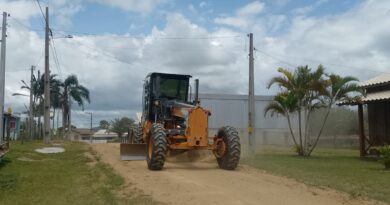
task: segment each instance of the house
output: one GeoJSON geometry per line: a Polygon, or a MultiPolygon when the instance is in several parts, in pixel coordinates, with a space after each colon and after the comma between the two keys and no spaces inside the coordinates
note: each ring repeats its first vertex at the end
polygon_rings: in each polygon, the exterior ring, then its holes
{"type": "Polygon", "coordinates": [[[18,138],[20,130],[20,116],[12,114],[12,111],[9,107],[8,112],[4,113],[3,118],[3,133],[0,133],[0,160],[5,154],[8,150],[9,146],[9,141],[10,139],[14,139],[14,140],[18,138]]]}
{"type": "Polygon", "coordinates": [[[3,121],[3,125],[4,129],[2,135],[2,139],[0,139],[0,145],[2,141],[6,141],[6,140],[8,133],[11,140],[15,140],[19,138],[20,133],[20,129],[21,119],[20,115],[16,114],[11,114],[5,113],[4,116],[3,121]],[[9,133],[6,132],[9,131],[9,133]]]}
{"type": "Polygon", "coordinates": [[[361,100],[357,101],[340,103],[346,105],[358,105],[359,125],[359,133],[360,155],[363,156],[367,155],[369,149],[374,146],[380,146],[386,144],[390,144],[390,74],[381,74],[381,75],[360,83],[359,86],[363,89],[365,94],[361,100]],[[366,136],[364,126],[364,114],[363,110],[365,107],[367,110],[368,118],[368,132],[366,136]]]}
{"type": "Polygon", "coordinates": [[[92,137],[94,133],[91,129],[87,128],[72,128],[70,132],[67,133],[67,137],[69,140],[76,141],[83,141],[90,140],[92,137]]]}
{"type": "Polygon", "coordinates": [[[92,143],[107,143],[107,142],[115,140],[117,137],[118,139],[118,134],[113,132],[111,132],[107,129],[101,129],[99,130],[93,134],[92,143]]]}

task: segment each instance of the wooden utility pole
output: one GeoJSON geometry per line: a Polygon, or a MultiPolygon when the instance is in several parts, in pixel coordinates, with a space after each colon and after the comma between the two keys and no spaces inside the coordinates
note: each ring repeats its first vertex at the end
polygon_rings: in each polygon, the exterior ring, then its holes
{"type": "Polygon", "coordinates": [[[49,144],[50,140],[50,78],[49,57],[49,35],[50,31],[49,26],[49,14],[48,7],[46,7],[46,15],[45,24],[46,22],[45,31],[45,62],[44,89],[44,142],[49,144]]]}
{"type": "Polygon", "coordinates": [[[30,86],[30,96],[29,113],[29,139],[32,140],[33,138],[33,121],[34,113],[33,115],[34,110],[33,99],[33,85],[33,74],[35,67],[36,66],[31,66],[30,86]]]}
{"type": "Polygon", "coordinates": [[[87,114],[90,114],[90,129],[91,133],[90,138],[90,142],[92,145],[92,137],[93,139],[92,132],[93,120],[93,116],[92,112],[87,112],[87,114]]]}
{"type": "Polygon", "coordinates": [[[5,70],[6,50],[6,40],[7,20],[7,13],[3,11],[2,31],[1,48],[0,67],[0,145],[2,144],[4,131],[4,103],[5,85],[5,70]]]}
{"type": "Polygon", "coordinates": [[[255,106],[254,83],[254,59],[253,50],[254,52],[253,43],[253,33],[249,33],[251,34],[248,34],[249,38],[249,85],[248,106],[248,138],[250,151],[252,154],[255,153],[256,149],[256,137],[255,106]]]}
{"type": "Polygon", "coordinates": [[[364,124],[363,109],[363,104],[358,104],[358,112],[359,130],[359,143],[360,157],[364,157],[366,155],[365,140],[366,136],[365,138],[364,124]]]}

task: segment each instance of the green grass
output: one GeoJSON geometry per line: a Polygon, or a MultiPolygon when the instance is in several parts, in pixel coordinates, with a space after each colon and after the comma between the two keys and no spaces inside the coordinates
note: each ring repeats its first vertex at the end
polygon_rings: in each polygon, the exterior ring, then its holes
{"type": "Polygon", "coordinates": [[[263,148],[255,157],[249,157],[243,158],[241,162],[267,171],[271,173],[288,177],[307,184],[322,187],[327,187],[346,192],[355,197],[360,196],[366,198],[370,198],[390,203],[390,171],[384,170],[384,166],[378,162],[359,159],[357,150],[335,149],[320,149],[313,153],[312,157],[297,157],[290,149],[272,148],[263,148]]]}
{"type": "Polygon", "coordinates": [[[15,204],[51,204],[55,205],[60,204],[84,205],[89,204],[97,205],[102,204],[155,204],[150,197],[144,195],[133,187],[126,185],[123,178],[115,173],[109,166],[99,161],[99,157],[95,155],[85,144],[68,142],[61,144],[67,152],[55,154],[44,154],[36,153],[33,149],[44,147],[44,144],[37,142],[26,142],[22,145],[19,141],[11,144],[11,150],[5,157],[0,164],[0,205],[15,204]],[[86,156],[86,152],[91,152],[90,157],[86,156]]]}

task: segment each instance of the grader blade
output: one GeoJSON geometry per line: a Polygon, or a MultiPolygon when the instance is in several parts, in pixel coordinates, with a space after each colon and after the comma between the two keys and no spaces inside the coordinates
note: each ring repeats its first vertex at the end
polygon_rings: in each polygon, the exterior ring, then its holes
{"type": "Polygon", "coordinates": [[[135,161],[146,160],[146,152],[147,154],[146,144],[137,144],[125,143],[121,143],[120,146],[120,159],[124,161],[135,161]]]}

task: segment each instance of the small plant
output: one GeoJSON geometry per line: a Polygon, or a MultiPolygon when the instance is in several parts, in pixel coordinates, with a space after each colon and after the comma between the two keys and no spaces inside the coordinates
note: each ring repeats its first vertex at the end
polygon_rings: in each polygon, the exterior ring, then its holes
{"type": "Polygon", "coordinates": [[[386,169],[390,169],[390,145],[386,145],[381,147],[380,146],[379,151],[381,155],[381,161],[385,166],[386,169]]]}

